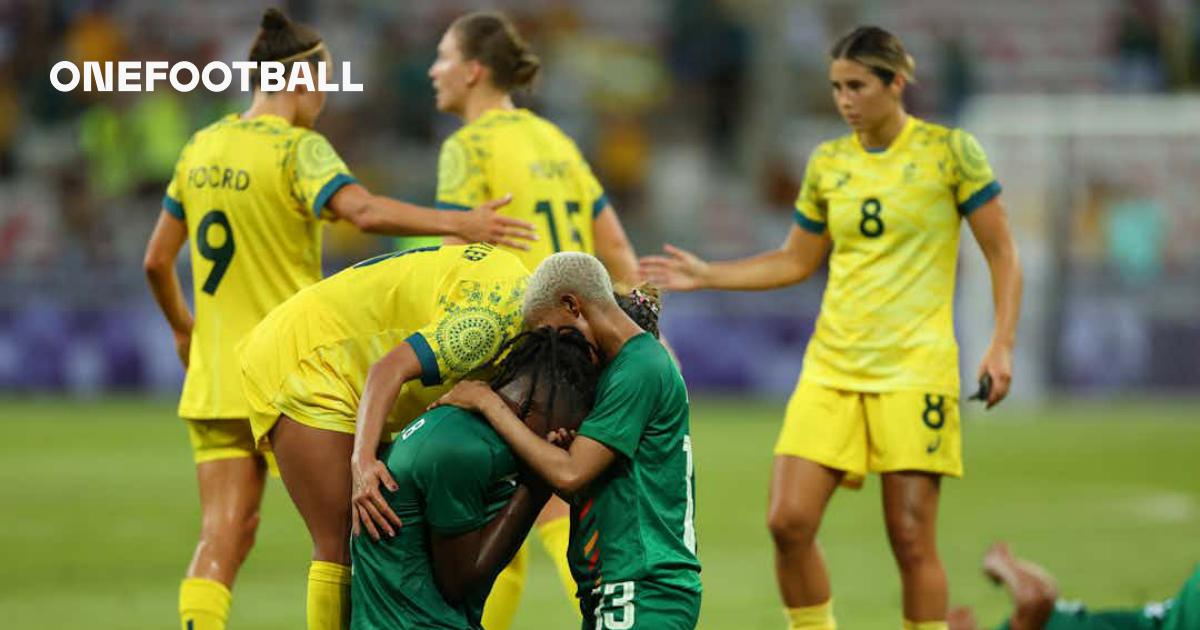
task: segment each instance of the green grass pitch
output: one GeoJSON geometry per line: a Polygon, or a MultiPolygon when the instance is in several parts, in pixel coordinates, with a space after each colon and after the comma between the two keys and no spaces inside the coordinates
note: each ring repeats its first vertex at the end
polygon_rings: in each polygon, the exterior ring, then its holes
{"type": "MultiPolygon", "coordinates": [[[[1018,553],[1037,559],[1058,576],[1063,594],[1098,606],[1131,605],[1172,595],[1200,557],[1200,403],[1132,403],[1056,406],[1040,411],[966,409],[966,480],[945,483],[940,521],[940,546],[950,579],[952,602],[976,604],[981,621],[991,624],[1002,617],[1007,599],[978,572],[979,556],[991,539],[1006,538],[1018,553]]],[[[198,531],[198,506],[185,429],[168,402],[136,399],[75,402],[0,399],[0,626],[11,628],[87,628],[91,630],[177,627],[177,587],[198,531]]],[[[692,406],[698,491],[697,520],[705,591],[701,627],[713,630],[782,629],[782,618],[774,585],[770,545],[764,522],[770,454],[784,402],[699,398],[692,406]]],[[[836,612],[844,629],[899,628],[899,583],[883,531],[878,481],[873,478],[862,491],[836,494],[821,533],[834,584],[836,612]]],[[[292,630],[303,627],[305,575],[309,553],[303,526],[276,479],[268,490],[258,542],[236,586],[230,628],[292,630]]],[[[517,629],[577,628],[545,555],[536,547],[517,629]]]]}

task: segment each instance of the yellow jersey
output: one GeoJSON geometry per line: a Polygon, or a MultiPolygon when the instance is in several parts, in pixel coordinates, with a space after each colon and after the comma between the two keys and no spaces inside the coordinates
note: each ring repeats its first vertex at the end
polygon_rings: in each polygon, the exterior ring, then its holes
{"type": "Polygon", "coordinates": [[[321,278],[321,219],[327,201],[338,189],[354,180],[343,161],[320,133],[292,125],[279,116],[265,115],[245,120],[235,113],[195,133],[181,153],[163,203],[165,210],[187,224],[194,291],[195,316],[188,368],[178,408],[179,416],[190,419],[245,418],[248,414],[234,345],[280,302],[321,278]]]}
{"type": "Polygon", "coordinates": [[[527,221],[538,227],[539,241],[531,242],[529,251],[511,250],[532,270],[546,257],[558,251],[594,252],[593,218],[609,204],[603,190],[574,142],[554,124],[524,109],[502,110],[493,108],[462,128],[444,142],[439,156],[436,206],[441,209],[468,210],[488,200],[512,193],[513,200],[498,211],[502,214],[527,221]]]}
{"type": "Polygon", "coordinates": [[[999,195],[1000,187],[978,142],[967,132],[922,121],[910,116],[899,136],[884,151],[866,151],[854,133],[822,144],[812,152],[796,205],[795,218],[800,227],[816,234],[828,233],[832,241],[828,280],[814,334],[807,348],[801,379],[834,388],[866,392],[913,390],[952,396],[959,396],[958,349],[953,330],[953,299],[961,219],[999,195]]]}
{"type": "Polygon", "coordinates": [[[257,440],[263,437],[280,413],[311,426],[352,433],[359,403],[370,367],[398,345],[408,342],[421,362],[421,378],[404,384],[386,423],[389,433],[398,430],[465,375],[491,361],[502,344],[519,332],[523,323],[522,302],[529,272],[516,257],[485,243],[424,248],[387,254],[363,261],[303,290],[272,311],[245,339],[240,349],[243,381],[252,409],[251,424],[257,440]]]}

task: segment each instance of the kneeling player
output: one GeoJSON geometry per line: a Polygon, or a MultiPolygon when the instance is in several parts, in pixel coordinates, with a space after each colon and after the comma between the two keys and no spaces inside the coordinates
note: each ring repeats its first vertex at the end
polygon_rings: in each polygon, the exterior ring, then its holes
{"type": "MultiPolygon", "coordinates": [[[[551,493],[547,485],[519,472],[516,459],[504,441],[482,419],[459,407],[441,406],[415,419],[382,454],[396,490],[385,494],[387,507],[404,521],[395,537],[353,536],[352,549],[353,567],[351,629],[398,628],[479,629],[483,605],[497,574],[515,554],[551,493]]],[[[544,327],[516,336],[490,385],[504,402],[536,435],[546,435],[577,427],[592,405],[599,373],[594,349],[577,330],[544,327]]]]}

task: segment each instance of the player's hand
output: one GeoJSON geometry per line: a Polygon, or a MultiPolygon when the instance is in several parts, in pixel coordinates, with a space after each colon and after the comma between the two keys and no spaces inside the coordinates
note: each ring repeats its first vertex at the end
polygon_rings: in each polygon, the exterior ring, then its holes
{"type": "Polygon", "coordinates": [[[487,404],[498,398],[496,394],[486,382],[474,380],[463,380],[456,384],[452,389],[430,405],[429,409],[444,405],[450,405],[474,412],[482,412],[487,404]]]}
{"type": "Polygon", "coordinates": [[[709,264],[693,254],[666,243],[663,248],[667,255],[648,256],[642,257],[639,262],[640,274],[647,280],[666,290],[673,291],[691,291],[704,288],[709,271],[709,264]]]}
{"type": "Polygon", "coordinates": [[[174,341],[177,354],[185,370],[187,370],[189,366],[191,336],[190,331],[186,333],[174,332],[174,341]]]}
{"type": "Polygon", "coordinates": [[[977,378],[981,378],[986,374],[991,377],[991,388],[987,400],[986,408],[990,409],[1006,397],[1010,388],[1012,377],[1012,353],[1010,348],[993,343],[988,349],[978,369],[977,378]]]}
{"type": "Polygon", "coordinates": [[[353,486],[352,501],[352,523],[353,535],[358,536],[364,528],[373,540],[380,541],[380,531],[385,533],[392,538],[402,525],[402,521],[393,511],[380,492],[381,485],[393,492],[397,490],[398,486],[384,463],[372,457],[370,461],[351,461],[353,486]]]}
{"type": "Polygon", "coordinates": [[[567,450],[577,435],[577,431],[563,428],[551,430],[546,436],[548,441],[556,446],[567,450]]]}
{"type": "Polygon", "coordinates": [[[521,250],[530,250],[527,241],[538,241],[538,236],[533,225],[527,222],[498,214],[497,210],[512,201],[511,193],[500,198],[486,202],[464,214],[463,222],[456,236],[468,243],[483,242],[501,245],[521,250]]]}

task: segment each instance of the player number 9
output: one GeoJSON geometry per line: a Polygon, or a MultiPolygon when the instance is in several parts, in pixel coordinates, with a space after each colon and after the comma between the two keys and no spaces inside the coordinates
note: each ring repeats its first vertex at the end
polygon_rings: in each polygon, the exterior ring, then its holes
{"type": "Polygon", "coordinates": [[[197,228],[196,244],[198,252],[201,256],[214,263],[203,285],[202,290],[209,295],[214,295],[224,275],[230,266],[235,250],[235,244],[234,237],[228,217],[222,210],[214,209],[203,216],[197,228]],[[221,226],[224,233],[224,238],[220,246],[214,247],[211,243],[210,236],[211,228],[215,225],[221,226]]]}

